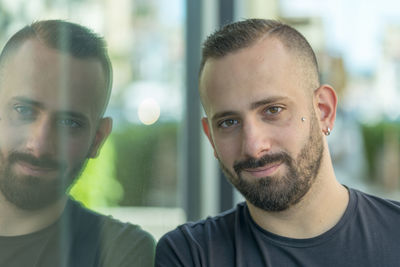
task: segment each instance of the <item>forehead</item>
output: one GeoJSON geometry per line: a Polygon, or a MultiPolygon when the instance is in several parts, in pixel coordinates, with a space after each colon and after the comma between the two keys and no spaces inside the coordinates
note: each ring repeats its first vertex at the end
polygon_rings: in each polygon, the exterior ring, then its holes
{"type": "Polygon", "coordinates": [[[285,98],[297,102],[301,101],[305,96],[304,84],[301,83],[302,77],[302,71],[295,54],[287,50],[283,44],[276,38],[266,38],[259,41],[251,46],[229,54],[221,58],[215,59],[208,59],[204,67],[200,80],[200,93],[205,111],[209,117],[214,113],[223,110],[233,110],[248,107],[253,103],[270,98],[285,98]]]}
{"type": "Polygon", "coordinates": [[[49,109],[60,110],[71,110],[85,113],[89,116],[95,115],[99,108],[99,104],[105,93],[105,81],[101,64],[98,60],[92,59],[80,59],[58,51],[48,47],[37,40],[33,39],[26,41],[15,51],[7,57],[2,67],[0,81],[0,102],[13,97],[24,97],[35,101],[41,103],[49,109]]]}

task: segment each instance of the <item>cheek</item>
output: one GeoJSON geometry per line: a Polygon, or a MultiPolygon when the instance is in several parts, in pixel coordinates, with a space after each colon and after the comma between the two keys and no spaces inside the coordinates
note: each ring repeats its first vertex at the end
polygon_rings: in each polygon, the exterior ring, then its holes
{"type": "Polygon", "coordinates": [[[307,142],[309,137],[309,125],[307,124],[302,124],[292,127],[282,128],[278,135],[277,136],[278,144],[277,144],[280,148],[281,149],[293,156],[296,156],[307,142]]]}
{"type": "Polygon", "coordinates": [[[15,130],[17,129],[8,126],[4,126],[4,122],[3,124],[0,120],[0,150],[3,154],[5,152],[3,151],[13,150],[17,150],[24,144],[24,140],[26,140],[26,136],[28,132],[29,131],[19,130],[21,129],[15,130]]]}
{"type": "Polygon", "coordinates": [[[226,165],[228,166],[232,166],[234,161],[239,159],[240,157],[240,146],[241,142],[235,138],[230,137],[227,137],[223,138],[214,138],[214,141],[215,149],[219,159],[220,160],[226,165]]]}
{"type": "Polygon", "coordinates": [[[65,151],[68,162],[72,163],[73,164],[80,162],[86,158],[88,157],[89,150],[91,146],[91,140],[88,138],[83,138],[77,140],[75,139],[71,140],[71,139],[66,142],[68,144],[65,151]]]}
{"type": "Polygon", "coordinates": [[[7,162],[9,155],[13,152],[24,149],[23,148],[23,146],[25,138],[25,132],[23,131],[12,131],[7,127],[3,127],[4,123],[2,125],[0,120],[0,170],[4,165],[2,164],[8,164],[5,162],[7,162]]]}
{"type": "Polygon", "coordinates": [[[279,134],[276,135],[277,138],[276,138],[280,144],[281,145],[291,147],[293,147],[296,143],[301,142],[302,134],[300,131],[298,131],[288,128],[286,128],[279,131],[279,134]]]}

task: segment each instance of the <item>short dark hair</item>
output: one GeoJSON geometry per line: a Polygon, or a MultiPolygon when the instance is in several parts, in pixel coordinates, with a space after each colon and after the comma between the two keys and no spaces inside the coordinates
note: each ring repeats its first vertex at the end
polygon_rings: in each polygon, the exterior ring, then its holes
{"type": "Polygon", "coordinates": [[[319,84],[318,71],[318,63],[314,51],[308,42],[302,34],[292,27],[279,21],[263,19],[249,19],[237,22],[226,25],[209,36],[203,44],[202,53],[202,60],[200,66],[200,70],[199,74],[201,75],[206,61],[211,58],[217,59],[225,56],[228,54],[250,46],[260,39],[268,36],[278,38],[286,48],[299,54],[301,60],[311,64],[314,76],[319,84]]]}
{"type": "Polygon", "coordinates": [[[87,58],[93,58],[99,60],[101,64],[106,77],[106,96],[102,114],[103,114],[110,98],[112,83],[112,79],[113,75],[111,62],[108,55],[106,43],[104,39],[89,29],[78,24],[60,20],[40,20],[26,26],[13,35],[6,43],[0,55],[0,69],[8,57],[16,51],[27,39],[36,39],[49,47],[68,54],[78,58],[86,59],[87,58]]]}

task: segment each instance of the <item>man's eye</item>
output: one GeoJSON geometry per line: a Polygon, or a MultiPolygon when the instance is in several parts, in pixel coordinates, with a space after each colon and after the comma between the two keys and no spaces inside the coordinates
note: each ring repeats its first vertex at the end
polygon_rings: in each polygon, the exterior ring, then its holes
{"type": "Polygon", "coordinates": [[[220,126],[218,127],[224,128],[228,128],[238,124],[238,120],[232,119],[228,119],[224,120],[218,124],[220,126]]]}
{"type": "Polygon", "coordinates": [[[34,114],[35,113],[33,108],[28,106],[16,105],[15,107],[14,105],[14,110],[19,114],[22,116],[29,117],[33,116],[34,114]]]}
{"type": "Polygon", "coordinates": [[[271,106],[273,107],[269,107],[264,111],[269,115],[274,115],[280,113],[283,109],[282,107],[276,106],[271,106]]]}
{"type": "Polygon", "coordinates": [[[81,127],[81,124],[78,122],[72,119],[60,119],[59,122],[60,125],[63,126],[71,128],[76,128],[81,127]]]}

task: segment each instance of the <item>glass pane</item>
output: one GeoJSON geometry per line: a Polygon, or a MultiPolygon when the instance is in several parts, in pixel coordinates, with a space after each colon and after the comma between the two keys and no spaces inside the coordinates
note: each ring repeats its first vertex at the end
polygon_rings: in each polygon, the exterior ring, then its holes
{"type": "Polygon", "coordinates": [[[157,238],[166,231],[185,219],[183,211],[178,208],[178,153],[180,129],[183,105],[182,101],[184,72],[184,0],[112,0],[102,1],[84,0],[62,1],[43,0],[33,1],[3,0],[0,3],[0,41],[2,45],[16,31],[25,25],[39,19],[64,19],[84,25],[105,37],[113,66],[114,76],[112,96],[106,115],[113,118],[113,130],[97,159],[90,160],[81,177],[71,190],[72,196],[90,208],[113,214],[122,220],[140,224],[157,238]],[[170,224],[161,219],[171,217],[170,224]],[[153,210],[148,207],[158,207],[153,210]]]}

